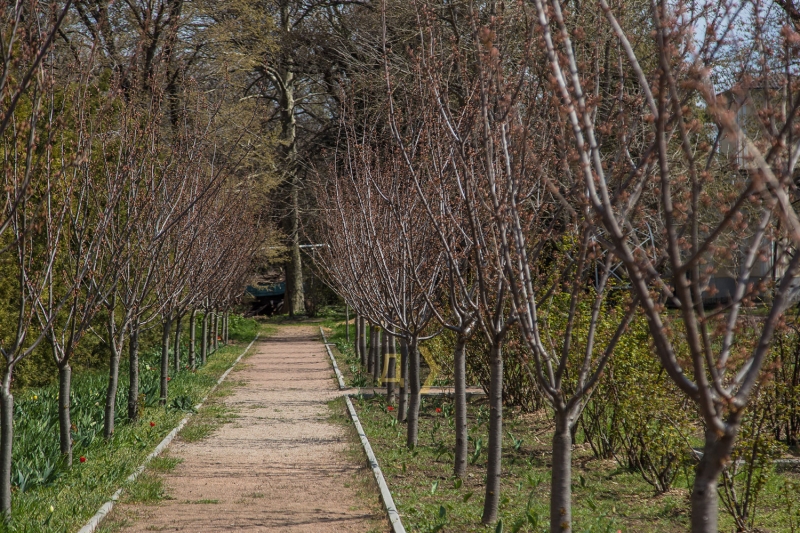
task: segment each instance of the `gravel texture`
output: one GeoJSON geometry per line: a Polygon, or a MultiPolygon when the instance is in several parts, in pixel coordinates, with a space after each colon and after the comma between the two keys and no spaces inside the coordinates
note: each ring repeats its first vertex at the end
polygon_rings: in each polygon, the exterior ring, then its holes
{"type": "Polygon", "coordinates": [[[197,442],[176,441],[169,449],[169,456],[182,459],[182,463],[164,476],[167,498],[153,505],[123,504],[115,511],[113,521],[128,524],[121,532],[167,531],[204,532],[232,531],[243,532],[350,532],[387,531],[386,517],[376,515],[356,493],[354,474],[367,469],[344,453],[349,444],[345,429],[329,421],[329,409],[326,403],[340,394],[331,378],[332,370],[317,330],[310,326],[284,326],[267,339],[256,342],[256,351],[231,373],[227,380],[243,382],[221,401],[238,416],[217,429],[208,437],[197,442]]]}

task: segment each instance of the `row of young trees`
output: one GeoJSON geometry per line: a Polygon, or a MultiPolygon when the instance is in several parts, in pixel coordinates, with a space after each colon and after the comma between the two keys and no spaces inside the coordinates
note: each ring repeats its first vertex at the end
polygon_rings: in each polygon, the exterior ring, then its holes
{"type": "Polygon", "coordinates": [[[227,136],[226,85],[220,84],[211,91],[174,67],[175,13],[143,12],[141,35],[118,49],[109,30],[109,15],[84,3],[21,1],[0,4],[0,100],[3,106],[0,126],[4,202],[0,228],[4,325],[0,339],[4,365],[0,402],[0,511],[10,518],[14,403],[13,386],[15,368],[35,351],[48,351],[57,370],[60,447],[65,467],[72,464],[73,426],[70,417],[72,362],[88,334],[100,338],[110,356],[103,436],[113,438],[121,359],[127,347],[129,361],[128,420],[136,421],[141,410],[138,355],[140,334],[158,324],[162,329],[160,403],[168,403],[171,331],[175,324],[173,368],[180,369],[181,318],[190,315],[189,367],[205,362],[209,344],[218,345],[218,333],[227,339],[227,312],[240,296],[266,232],[255,211],[252,191],[255,181],[238,170],[251,151],[243,137],[227,136]],[[203,315],[201,339],[196,343],[195,319],[199,310],[203,315]],[[162,27],[147,27],[148,16],[162,27]],[[199,362],[194,350],[197,344],[201,347],[199,362]]]}
{"type": "MultiPolygon", "coordinates": [[[[503,423],[504,344],[512,331],[523,340],[515,365],[523,365],[553,417],[550,531],[571,532],[571,453],[575,429],[588,402],[604,402],[592,394],[634,320],[645,322],[652,354],[702,422],[702,446],[691,496],[691,532],[710,533],[718,531],[718,486],[729,461],[748,405],[767,376],[762,372],[775,336],[786,330],[785,312],[797,301],[800,229],[796,206],[795,169],[799,152],[796,20],[782,3],[681,1],[566,3],[551,1],[473,3],[417,0],[408,5],[386,1],[373,14],[373,30],[358,34],[360,54],[351,61],[351,75],[341,84],[342,116],[339,141],[328,167],[320,169],[316,193],[322,211],[313,229],[324,244],[317,261],[328,282],[366,321],[402,339],[400,420],[406,420],[409,448],[416,444],[419,397],[419,341],[439,327],[453,331],[456,429],[454,475],[464,476],[466,452],[465,348],[473,335],[481,335],[489,351],[489,445],[483,523],[496,522],[500,494],[503,423]]],[[[356,342],[365,363],[364,342],[356,342]]]]}

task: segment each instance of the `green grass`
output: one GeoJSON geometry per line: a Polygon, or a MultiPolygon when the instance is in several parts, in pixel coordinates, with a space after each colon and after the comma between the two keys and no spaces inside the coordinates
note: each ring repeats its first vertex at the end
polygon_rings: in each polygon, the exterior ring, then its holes
{"type": "MultiPolygon", "coordinates": [[[[196,442],[204,439],[211,435],[218,427],[236,417],[233,411],[225,407],[223,404],[214,402],[206,405],[198,414],[191,419],[181,432],[180,439],[186,442],[196,442]]],[[[232,384],[226,381],[218,388],[214,394],[215,398],[221,398],[231,394],[232,384]]]]}
{"type": "Polygon", "coordinates": [[[112,523],[102,523],[96,531],[99,533],[117,533],[121,531],[126,527],[130,525],[129,520],[119,520],[112,523]]]}
{"type": "Polygon", "coordinates": [[[338,397],[328,403],[329,411],[329,419],[331,423],[343,426],[348,436],[349,444],[346,448],[345,453],[349,462],[360,466],[352,474],[346,485],[354,490],[359,500],[357,509],[367,509],[372,517],[380,518],[377,520],[373,520],[367,533],[385,533],[386,514],[379,491],[370,467],[367,463],[362,446],[354,426],[348,414],[344,398],[338,397]]]}
{"type": "MultiPolygon", "coordinates": [[[[452,532],[485,530],[480,521],[484,497],[486,453],[485,446],[488,441],[488,410],[483,399],[471,402],[469,410],[470,458],[467,476],[462,483],[452,478],[453,426],[453,405],[451,399],[423,398],[420,420],[419,445],[412,451],[405,447],[405,425],[397,422],[392,413],[387,411],[384,397],[357,400],[355,404],[360,418],[402,517],[404,525],[409,532],[452,532]],[[476,453],[476,442],[481,442],[483,449],[476,453]]],[[[688,530],[689,494],[687,476],[683,476],[667,494],[655,496],[651,487],[636,473],[620,467],[614,460],[595,460],[586,444],[577,444],[574,451],[573,470],[573,512],[575,533],[678,533],[688,530]]],[[[505,531],[537,532],[546,532],[549,522],[549,466],[551,425],[546,412],[524,413],[509,410],[505,415],[503,474],[500,513],[505,531]]],[[[783,489],[787,483],[798,483],[800,476],[793,474],[771,474],[762,495],[756,523],[761,530],[776,533],[792,533],[788,517],[800,510],[800,501],[793,490],[787,497],[783,489]]],[[[721,532],[734,532],[732,522],[721,508],[721,532]]]]}
{"type": "Polygon", "coordinates": [[[165,491],[163,481],[160,477],[147,473],[142,473],[133,484],[132,483],[124,493],[122,500],[126,503],[152,503],[160,500],[165,497],[165,491]]]}
{"type": "Polygon", "coordinates": [[[249,343],[256,335],[262,326],[256,320],[244,318],[239,315],[229,315],[229,341],[249,343]]]}
{"type": "Polygon", "coordinates": [[[159,472],[168,472],[172,470],[176,467],[183,462],[183,459],[162,455],[151,460],[148,466],[148,468],[154,471],[159,472]]]}
{"type": "MultiPolygon", "coordinates": [[[[385,398],[357,401],[357,409],[408,531],[425,532],[493,531],[497,524],[482,526],[480,522],[484,498],[486,451],[488,440],[488,411],[480,399],[470,405],[470,463],[466,479],[460,483],[453,481],[451,461],[454,443],[451,400],[424,398],[420,424],[420,445],[412,452],[405,448],[405,425],[396,422],[393,415],[386,411],[385,398]],[[478,441],[484,450],[475,454],[478,441]]],[[[685,472],[674,484],[674,488],[666,494],[655,496],[651,487],[637,473],[621,467],[615,460],[596,460],[578,432],[573,461],[573,513],[575,533],[678,533],[688,530],[689,496],[692,472],[685,472]]],[[[551,423],[547,413],[524,413],[514,409],[505,412],[503,474],[500,515],[504,531],[539,532],[547,531],[549,523],[549,467],[551,423]]],[[[756,526],[764,533],[800,533],[800,500],[794,487],[800,486],[800,475],[787,473],[769,475],[757,509],[756,526]]],[[[329,341],[335,343],[334,356],[349,386],[368,386],[372,384],[371,376],[364,376],[354,352],[355,329],[351,315],[350,342],[345,341],[344,314],[332,314],[321,321],[329,341]]],[[[733,533],[735,529],[731,519],[720,506],[720,531],[733,533]]],[[[331,408],[339,411],[336,421],[352,427],[343,404],[335,402],[331,408]]],[[[368,499],[373,498],[362,488],[361,492],[368,499]]]]}
{"type": "MultiPolygon", "coordinates": [[[[79,529],[143,461],[146,456],[186,414],[189,409],[201,400],[252,339],[260,327],[256,321],[231,316],[231,344],[210,356],[206,365],[195,371],[184,370],[171,374],[169,395],[171,399],[167,407],[158,407],[158,349],[142,351],[140,385],[145,405],[140,421],[132,424],[125,421],[127,368],[121,369],[120,388],[117,399],[117,430],[108,443],[102,438],[102,421],[106,381],[106,376],[100,373],[89,373],[75,376],[73,382],[72,417],[74,424],[74,465],[70,470],[61,464],[58,448],[56,386],[18,392],[15,408],[15,428],[12,511],[13,521],[0,527],[0,531],[42,533],[71,532],[79,529]],[[77,459],[85,457],[83,464],[77,459]]],[[[149,501],[163,496],[163,489],[153,476],[145,475],[130,487],[129,497],[139,501],[149,501]]],[[[155,470],[174,467],[166,457],[153,465],[155,470]]]]}

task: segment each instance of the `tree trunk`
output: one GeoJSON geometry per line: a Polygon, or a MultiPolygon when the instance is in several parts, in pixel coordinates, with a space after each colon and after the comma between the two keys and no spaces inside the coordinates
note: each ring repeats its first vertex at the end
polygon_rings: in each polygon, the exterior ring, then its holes
{"type": "Polygon", "coordinates": [[[286,291],[289,317],[305,314],[305,303],[303,283],[302,260],[300,251],[299,232],[299,185],[296,170],[292,164],[291,173],[287,178],[289,189],[290,207],[287,215],[285,229],[288,235],[290,256],[289,261],[286,265],[286,291]]]}
{"type": "Polygon", "coordinates": [[[454,475],[459,478],[463,478],[466,474],[468,449],[467,418],[466,387],[466,337],[458,334],[454,354],[455,430],[456,443],[455,444],[454,475]]]}
{"type": "Polygon", "coordinates": [[[216,333],[216,315],[213,311],[209,313],[209,325],[208,329],[209,333],[209,347],[208,349],[209,355],[213,354],[216,349],[215,345],[216,333]]]}
{"type": "Polygon", "coordinates": [[[176,317],[175,328],[175,334],[173,352],[173,365],[174,373],[177,374],[180,370],[180,356],[181,352],[180,348],[181,330],[181,322],[182,316],[179,312],[176,317]]]}
{"type": "Polygon", "coordinates": [[[208,311],[208,316],[207,334],[207,356],[213,355],[214,347],[213,339],[214,333],[214,315],[213,311],[208,311]]]}
{"type": "Polygon", "coordinates": [[[355,355],[359,360],[363,362],[363,359],[361,359],[360,344],[360,316],[356,315],[354,318],[355,329],[354,350],[355,355]]]}
{"type": "Polygon", "coordinates": [[[387,329],[385,333],[386,352],[385,357],[387,359],[386,368],[386,383],[387,399],[390,404],[394,404],[396,400],[396,345],[394,335],[390,334],[387,329]]]}
{"type": "Polygon", "coordinates": [[[407,425],[407,447],[412,449],[417,445],[418,437],[418,426],[420,403],[420,359],[417,339],[413,336],[408,346],[409,364],[408,378],[410,391],[408,402],[408,408],[406,417],[407,425]]]}
{"type": "MultiPolygon", "coordinates": [[[[289,199],[287,207],[287,215],[283,221],[290,251],[289,261],[286,265],[286,299],[288,316],[301,315],[305,313],[302,268],[299,244],[299,185],[297,171],[297,159],[295,97],[295,75],[292,62],[287,60],[281,67],[278,74],[280,78],[278,97],[281,128],[279,145],[283,155],[282,168],[285,176],[284,180],[289,189],[285,197],[289,199]]],[[[289,2],[282,2],[280,9],[280,26],[287,35],[293,30],[289,2]]]]}
{"type": "Polygon", "coordinates": [[[188,363],[191,369],[194,369],[196,365],[196,317],[197,310],[193,308],[190,315],[190,329],[189,331],[190,335],[189,344],[188,363]]]}
{"type": "Polygon", "coordinates": [[[555,417],[555,430],[552,440],[551,496],[550,501],[550,533],[568,533],[572,532],[571,511],[571,469],[572,435],[567,413],[557,411],[555,417]]]}
{"type": "Polygon", "coordinates": [[[215,311],[213,315],[214,325],[214,331],[213,338],[214,352],[218,351],[219,347],[219,314],[215,311]]]}
{"type": "Polygon", "coordinates": [[[208,311],[204,311],[203,318],[201,326],[201,365],[205,365],[207,360],[208,350],[208,311]]]}
{"type": "Polygon", "coordinates": [[[346,341],[349,345],[350,338],[349,319],[350,315],[349,311],[349,307],[346,303],[346,319],[345,324],[346,341]]]}
{"type": "Polygon", "coordinates": [[[72,467],[72,447],[71,428],[70,405],[71,377],[71,368],[68,361],[66,361],[58,366],[59,396],[58,395],[59,415],[59,425],[60,451],[68,467],[72,467]]]}
{"type": "Polygon", "coordinates": [[[369,374],[373,374],[374,357],[375,341],[375,326],[371,324],[369,326],[369,345],[367,355],[367,371],[369,374]]]}
{"type": "Polygon", "coordinates": [[[363,316],[359,316],[357,323],[357,336],[358,334],[357,344],[359,355],[361,362],[363,368],[367,368],[368,365],[366,347],[366,325],[365,320],[363,316]]]}
{"type": "Polygon", "coordinates": [[[482,524],[493,524],[497,519],[500,489],[502,449],[502,423],[503,419],[502,406],[503,366],[501,343],[497,342],[492,346],[490,357],[490,385],[489,396],[490,418],[488,446],[487,477],[482,524]]]}
{"type": "Polygon", "coordinates": [[[401,354],[401,366],[400,396],[398,404],[398,420],[404,423],[407,419],[408,395],[408,375],[409,353],[407,340],[405,338],[401,338],[400,346],[401,354]]]}
{"type": "Polygon", "coordinates": [[[132,323],[129,342],[129,379],[128,402],[128,419],[132,422],[138,421],[139,411],[139,384],[138,345],[138,338],[139,328],[138,323],[132,323]]]}
{"type": "Polygon", "coordinates": [[[730,457],[735,437],[727,435],[721,438],[716,436],[713,432],[707,430],[706,435],[703,455],[697,467],[691,498],[691,533],[718,533],[718,490],[719,478],[730,457]]]}
{"type": "Polygon", "coordinates": [[[171,314],[166,314],[163,322],[162,337],[160,391],[160,405],[166,405],[168,397],[168,384],[169,362],[169,349],[171,318],[171,314]]]}
{"type": "MultiPolygon", "coordinates": [[[[379,384],[383,384],[384,380],[388,377],[388,345],[389,337],[388,330],[383,330],[380,347],[381,359],[381,364],[379,374],[379,384]]],[[[386,400],[389,401],[388,395],[386,400]]],[[[388,386],[387,391],[388,393],[388,386]]]]}
{"type": "Polygon", "coordinates": [[[0,390],[0,505],[5,521],[9,521],[11,517],[11,485],[12,463],[13,431],[13,422],[14,404],[11,392],[12,367],[4,372],[2,388],[0,390]]]}
{"type": "Polygon", "coordinates": [[[373,351],[373,379],[374,385],[380,386],[380,378],[382,369],[381,364],[381,338],[382,328],[375,326],[375,347],[373,351]]]}
{"type": "Polygon", "coordinates": [[[113,436],[115,425],[116,398],[119,378],[120,353],[113,341],[112,343],[109,370],[109,378],[107,390],[104,414],[104,437],[107,441],[113,436]]]}

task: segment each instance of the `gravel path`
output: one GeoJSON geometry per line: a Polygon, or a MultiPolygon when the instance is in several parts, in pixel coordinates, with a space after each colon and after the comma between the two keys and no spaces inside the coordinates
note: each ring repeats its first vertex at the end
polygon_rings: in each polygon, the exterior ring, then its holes
{"type": "Polygon", "coordinates": [[[345,429],[330,422],[327,402],[339,395],[331,378],[331,368],[317,331],[312,326],[284,326],[275,334],[257,344],[257,351],[232,372],[228,380],[243,382],[223,402],[238,415],[234,421],[221,426],[210,436],[198,442],[177,441],[169,449],[169,456],[182,459],[182,463],[164,476],[167,498],[154,505],[123,505],[115,511],[115,520],[131,524],[121,530],[127,532],[165,531],[206,532],[230,531],[245,532],[362,532],[387,530],[384,517],[375,515],[356,494],[354,474],[365,467],[347,458],[348,440],[345,429]]]}

